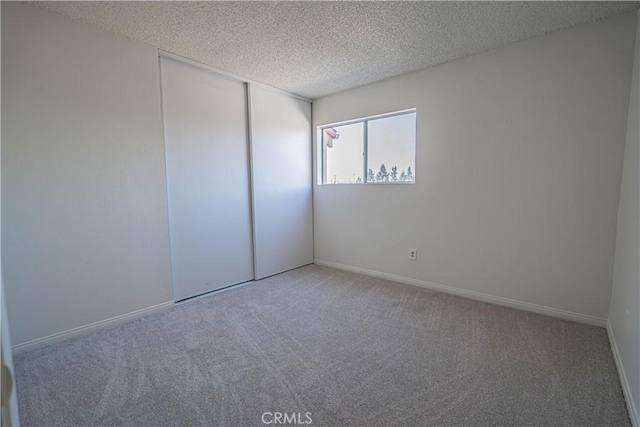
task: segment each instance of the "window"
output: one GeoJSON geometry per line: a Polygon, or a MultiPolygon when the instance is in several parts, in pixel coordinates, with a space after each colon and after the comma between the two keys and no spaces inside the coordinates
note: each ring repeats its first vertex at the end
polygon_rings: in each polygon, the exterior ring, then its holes
{"type": "Polygon", "coordinates": [[[321,126],[323,161],[322,184],[398,183],[415,183],[415,175],[416,110],[409,110],[363,119],[356,120],[337,125],[321,126]]]}

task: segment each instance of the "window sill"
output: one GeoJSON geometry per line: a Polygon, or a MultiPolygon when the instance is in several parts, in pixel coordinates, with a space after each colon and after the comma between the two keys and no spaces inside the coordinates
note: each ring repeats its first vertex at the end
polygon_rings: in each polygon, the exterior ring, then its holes
{"type": "Polygon", "coordinates": [[[392,185],[414,185],[415,181],[413,182],[385,182],[363,183],[321,183],[317,186],[374,186],[381,185],[379,186],[392,185]]]}

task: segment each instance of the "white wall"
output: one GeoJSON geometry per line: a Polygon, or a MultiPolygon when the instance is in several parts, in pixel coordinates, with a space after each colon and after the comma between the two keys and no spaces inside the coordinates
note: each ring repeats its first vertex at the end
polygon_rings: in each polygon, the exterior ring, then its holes
{"type": "MultiPolygon", "coordinates": [[[[640,25],[636,30],[635,57],[627,126],[626,145],[618,215],[613,282],[609,321],[609,331],[616,348],[620,371],[627,396],[628,405],[637,426],[640,422],[640,339],[640,131],[640,110],[639,106],[640,90],[640,25]]],[[[638,12],[638,22],[640,22],[640,12],[638,12]]]]}
{"type": "Polygon", "coordinates": [[[457,61],[315,100],[313,107],[314,126],[415,107],[417,111],[417,160],[415,185],[316,185],[314,197],[315,258],[319,260],[387,273],[590,316],[602,324],[608,315],[612,277],[617,215],[634,46],[635,14],[627,15],[535,38],[457,61]],[[408,248],[418,248],[418,261],[408,261],[408,248]]]}
{"type": "MultiPolygon", "coordinates": [[[[12,358],[10,330],[9,330],[4,287],[2,269],[0,264],[0,343],[1,363],[6,366],[11,374],[11,391],[8,403],[0,409],[0,425],[4,426],[19,427],[19,419],[17,398],[15,377],[12,358]]],[[[2,4],[0,2],[0,19],[1,17],[2,4]]],[[[0,100],[1,98],[1,87],[0,89],[0,100]]],[[[0,243],[0,254],[1,252],[1,241],[0,243]]],[[[1,117],[0,119],[0,129],[1,127],[1,117]]],[[[1,146],[1,137],[0,139],[0,148],[1,146]]]]}
{"type": "Polygon", "coordinates": [[[19,3],[4,3],[2,17],[2,261],[13,344],[19,344],[172,300],[170,277],[168,234],[157,52],[154,48],[87,27],[46,11],[19,3]]]}

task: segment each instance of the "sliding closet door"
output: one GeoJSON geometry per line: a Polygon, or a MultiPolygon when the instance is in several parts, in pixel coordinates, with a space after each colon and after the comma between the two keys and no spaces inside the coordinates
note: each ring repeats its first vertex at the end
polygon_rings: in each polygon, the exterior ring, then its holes
{"type": "Polygon", "coordinates": [[[170,59],[162,57],[161,68],[167,175],[172,270],[175,301],[253,279],[253,267],[248,157],[246,88],[243,83],[170,59]]]}
{"type": "Polygon", "coordinates": [[[254,207],[255,270],[257,279],[313,262],[311,126],[311,104],[289,96],[251,85],[250,89],[254,207]]]}

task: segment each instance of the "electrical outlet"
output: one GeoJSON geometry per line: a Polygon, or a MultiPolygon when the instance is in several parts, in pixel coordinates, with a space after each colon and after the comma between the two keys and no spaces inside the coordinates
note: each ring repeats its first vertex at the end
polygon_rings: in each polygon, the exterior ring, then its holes
{"type": "Polygon", "coordinates": [[[409,252],[409,259],[414,261],[417,260],[417,250],[415,249],[410,249],[409,252]]]}

